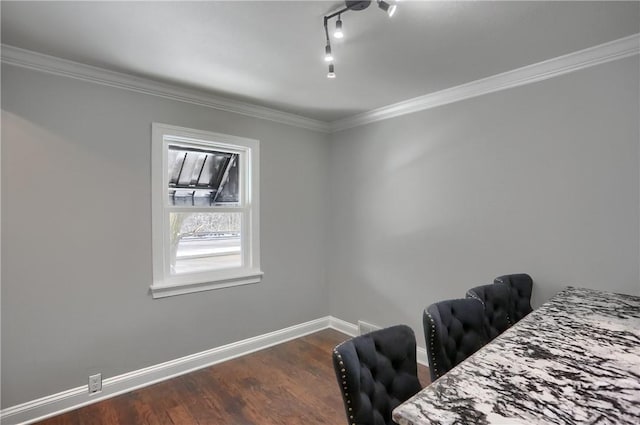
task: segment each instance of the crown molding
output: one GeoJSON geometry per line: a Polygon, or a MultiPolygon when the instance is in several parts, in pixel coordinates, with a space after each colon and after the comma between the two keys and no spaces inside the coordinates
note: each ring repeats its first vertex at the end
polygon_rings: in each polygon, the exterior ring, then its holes
{"type": "Polygon", "coordinates": [[[312,119],[274,109],[209,94],[199,91],[118,72],[108,70],[8,45],[1,44],[1,59],[2,63],[52,74],[150,95],[234,113],[325,133],[330,132],[330,125],[326,122],[312,119]]]}
{"type": "Polygon", "coordinates": [[[537,63],[464,84],[389,105],[330,123],[332,133],[359,126],[448,104],[486,94],[533,83],[601,64],[640,54],[640,33],[537,63]]]}
{"type": "Polygon", "coordinates": [[[265,107],[203,93],[198,91],[96,67],[2,44],[1,59],[3,63],[53,74],[197,105],[267,120],[324,133],[331,133],[456,102],[475,97],[544,80],[597,65],[640,54],[640,33],[633,35],[513,70],[389,105],[329,123],[265,107]]]}

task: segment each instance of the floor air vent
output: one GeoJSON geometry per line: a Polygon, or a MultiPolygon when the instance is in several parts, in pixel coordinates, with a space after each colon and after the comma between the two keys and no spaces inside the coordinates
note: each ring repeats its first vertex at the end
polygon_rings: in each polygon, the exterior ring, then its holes
{"type": "Polygon", "coordinates": [[[361,335],[377,330],[381,329],[380,327],[363,321],[358,321],[358,325],[359,335],[361,335]]]}

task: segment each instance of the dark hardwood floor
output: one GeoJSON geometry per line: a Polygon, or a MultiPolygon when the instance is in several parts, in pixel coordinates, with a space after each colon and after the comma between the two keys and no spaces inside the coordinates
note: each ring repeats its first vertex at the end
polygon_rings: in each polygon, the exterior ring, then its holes
{"type": "MultiPolygon", "coordinates": [[[[349,337],[335,330],[324,330],[301,338],[125,394],[39,422],[39,425],[272,425],[337,425],[346,424],[341,396],[336,382],[330,354],[334,346],[349,337]]],[[[428,368],[419,365],[419,376],[423,386],[429,383],[428,368]]]]}

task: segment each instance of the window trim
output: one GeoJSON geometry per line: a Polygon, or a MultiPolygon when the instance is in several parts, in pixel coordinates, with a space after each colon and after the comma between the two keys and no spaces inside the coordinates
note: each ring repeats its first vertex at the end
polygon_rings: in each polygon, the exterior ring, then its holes
{"type": "MultiPolygon", "coordinates": [[[[157,123],[152,123],[151,175],[152,205],[152,244],[153,278],[150,290],[153,299],[260,282],[263,274],[260,267],[259,186],[259,140],[157,123]],[[244,217],[241,237],[243,268],[225,269],[174,276],[168,273],[168,247],[169,239],[166,222],[170,210],[182,209],[189,211],[195,209],[187,207],[168,207],[168,175],[167,170],[168,144],[176,143],[176,139],[184,139],[185,143],[210,148],[218,148],[238,152],[246,170],[247,181],[241,184],[241,201],[242,209],[247,208],[248,212],[244,217]],[[166,140],[167,135],[174,140],[166,140]]],[[[228,207],[220,206],[214,210],[238,211],[241,207],[228,207]]],[[[245,173],[241,173],[241,179],[245,179],[245,173]]]]}

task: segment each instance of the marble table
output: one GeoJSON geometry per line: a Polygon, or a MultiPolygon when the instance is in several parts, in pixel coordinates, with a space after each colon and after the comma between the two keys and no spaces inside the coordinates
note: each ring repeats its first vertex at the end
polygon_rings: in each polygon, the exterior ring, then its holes
{"type": "Polygon", "coordinates": [[[393,418],[399,425],[448,424],[507,424],[511,425],[560,424],[640,424],[640,297],[569,287],[564,290],[442,377],[394,410],[393,418]]]}

